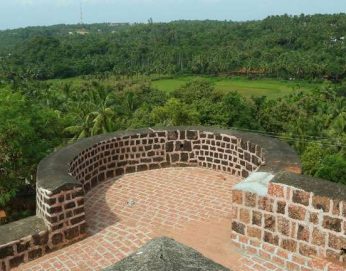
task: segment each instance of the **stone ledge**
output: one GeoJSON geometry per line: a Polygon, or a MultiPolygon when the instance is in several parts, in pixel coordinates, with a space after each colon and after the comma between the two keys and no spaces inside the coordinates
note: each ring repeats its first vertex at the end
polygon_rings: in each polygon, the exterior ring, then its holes
{"type": "Polygon", "coordinates": [[[314,193],[314,195],[318,196],[325,197],[336,200],[340,200],[345,201],[346,199],[346,186],[341,184],[331,182],[321,179],[309,176],[301,175],[296,174],[287,172],[281,172],[274,177],[272,181],[273,183],[277,183],[286,185],[294,187],[305,191],[314,193]]]}
{"type": "Polygon", "coordinates": [[[236,137],[252,143],[258,145],[264,149],[265,165],[262,165],[259,170],[265,172],[277,173],[283,171],[301,173],[301,166],[299,158],[295,151],[286,143],[275,138],[269,137],[254,133],[250,132],[244,132],[236,130],[228,129],[223,129],[215,127],[188,127],[182,126],[180,127],[166,128],[166,130],[173,129],[187,129],[191,130],[195,129],[200,131],[202,130],[221,134],[232,135],[236,137]]]}
{"type": "Polygon", "coordinates": [[[28,236],[31,236],[39,233],[48,230],[44,223],[43,219],[40,218],[36,216],[34,216],[23,219],[4,225],[0,226],[0,246],[6,244],[19,240],[28,236]]]}
{"type": "Polygon", "coordinates": [[[37,172],[36,182],[38,187],[42,188],[55,193],[62,189],[69,187],[80,186],[81,184],[74,178],[69,174],[68,174],[71,161],[83,151],[97,144],[98,143],[115,137],[122,136],[132,135],[140,133],[149,133],[153,131],[146,129],[137,129],[139,130],[134,130],[122,132],[118,132],[96,136],[80,140],[57,151],[48,156],[40,162],[38,167],[37,172]]]}

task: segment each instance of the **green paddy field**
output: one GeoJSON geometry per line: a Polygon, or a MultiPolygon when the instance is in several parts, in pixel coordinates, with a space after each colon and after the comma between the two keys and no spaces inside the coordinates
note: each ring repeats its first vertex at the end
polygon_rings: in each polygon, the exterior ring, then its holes
{"type": "Polygon", "coordinates": [[[152,82],[153,86],[165,92],[170,92],[182,86],[191,80],[200,79],[207,80],[211,82],[217,90],[224,92],[232,91],[236,91],[245,96],[245,97],[258,96],[266,96],[270,98],[275,98],[286,95],[297,90],[306,91],[310,91],[323,85],[323,83],[311,83],[303,81],[288,81],[268,79],[251,80],[246,78],[240,77],[229,78],[223,77],[207,77],[187,76],[185,77],[180,77],[169,79],[160,79],[152,82]]]}
{"type": "MultiPolygon", "coordinates": [[[[200,76],[184,76],[167,78],[169,77],[160,78],[156,77],[141,77],[138,79],[143,79],[151,81],[152,86],[167,93],[171,92],[181,87],[187,83],[194,80],[207,80],[214,86],[216,90],[223,92],[236,91],[246,97],[257,96],[266,96],[273,99],[283,96],[298,90],[303,91],[310,91],[316,88],[322,87],[325,83],[312,83],[305,81],[292,81],[269,79],[250,79],[243,77],[222,77],[200,76]]],[[[79,77],[60,80],[61,79],[48,80],[54,83],[70,83],[75,86],[83,85],[83,83],[88,81],[79,77]]],[[[112,85],[116,83],[116,79],[112,77],[102,80],[104,83],[112,85]]]]}

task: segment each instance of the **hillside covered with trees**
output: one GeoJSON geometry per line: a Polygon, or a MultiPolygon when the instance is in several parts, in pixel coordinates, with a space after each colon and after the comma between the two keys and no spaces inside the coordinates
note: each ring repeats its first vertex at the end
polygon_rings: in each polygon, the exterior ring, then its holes
{"type": "Polygon", "coordinates": [[[35,207],[22,200],[25,195],[34,195],[36,167],[40,160],[56,149],[79,139],[121,129],[160,126],[183,125],[210,125],[228,128],[235,128],[278,138],[291,144],[300,155],[304,173],[346,185],[346,46],[344,38],[346,34],[346,13],[337,15],[292,16],[274,16],[261,21],[242,22],[196,21],[181,21],[163,24],[131,24],[111,25],[107,24],[67,26],[39,27],[0,31],[0,209],[4,209],[8,215],[7,222],[35,211],[35,207]],[[182,74],[228,77],[240,75],[255,82],[264,77],[307,81],[324,82],[320,86],[308,90],[294,89],[285,95],[272,97],[260,96],[252,97],[239,94],[235,87],[222,92],[209,80],[201,78],[189,80],[172,91],[163,91],[153,86],[153,80],[161,77],[172,78],[182,74]],[[14,200],[18,209],[12,210],[14,200]]]}
{"type": "Polygon", "coordinates": [[[337,15],[291,16],[273,16],[260,21],[237,22],[223,21],[177,21],[169,23],[125,24],[61,25],[49,27],[35,27],[4,31],[0,31],[1,77],[10,78],[17,76],[41,80],[53,78],[60,78],[97,73],[110,72],[121,75],[139,74],[231,74],[260,75],[268,77],[322,80],[326,78],[337,81],[346,77],[346,13],[337,15]]]}

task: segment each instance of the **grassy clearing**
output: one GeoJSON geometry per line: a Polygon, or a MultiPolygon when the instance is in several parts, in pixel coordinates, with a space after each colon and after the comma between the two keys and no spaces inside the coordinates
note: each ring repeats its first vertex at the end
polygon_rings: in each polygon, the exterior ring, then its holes
{"type": "Polygon", "coordinates": [[[154,87],[166,92],[170,92],[182,86],[191,80],[196,79],[200,79],[202,78],[209,81],[214,85],[215,89],[224,92],[233,91],[237,91],[246,97],[257,96],[267,96],[272,99],[279,97],[289,94],[296,90],[308,91],[316,88],[321,87],[322,84],[314,83],[310,83],[302,81],[290,81],[267,79],[251,80],[246,78],[240,77],[229,78],[223,77],[209,77],[188,76],[184,77],[179,77],[172,79],[164,79],[155,81],[152,83],[154,87]]]}
{"type": "MultiPolygon", "coordinates": [[[[242,77],[235,77],[231,78],[223,77],[193,76],[180,76],[182,77],[159,79],[152,80],[152,86],[167,93],[171,92],[181,87],[190,81],[198,79],[202,79],[207,80],[214,85],[215,89],[222,92],[236,91],[246,97],[257,96],[266,96],[269,98],[273,99],[284,96],[297,90],[308,91],[323,86],[324,83],[311,83],[304,81],[290,81],[270,79],[264,79],[252,80],[242,77]]],[[[60,79],[49,80],[52,84],[69,83],[75,87],[80,87],[89,80],[78,77],[60,80],[60,79]]],[[[112,85],[116,84],[116,80],[114,76],[101,81],[107,85],[112,85]]],[[[151,80],[151,77],[141,77],[137,79],[144,79],[151,80]]]]}

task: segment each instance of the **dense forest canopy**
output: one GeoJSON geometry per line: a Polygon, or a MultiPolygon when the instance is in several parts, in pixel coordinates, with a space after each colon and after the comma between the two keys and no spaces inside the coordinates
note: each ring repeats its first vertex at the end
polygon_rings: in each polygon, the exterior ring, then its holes
{"type": "Polygon", "coordinates": [[[28,190],[35,191],[35,173],[38,162],[55,149],[79,139],[116,130],[145,127],[179,125],[210,125],[256,132],[284,140],[291,144],[300,155],[304,173],[334,182],[346,184],[346,40],[346,14],[333,15],[295,16],[273,16],[260,21],[239,22],[203,21],[179,21],[168,23],[126,24],[61,25],[0,31],[0,205],[9,215],[8,221],[23,215],[21,210],[13,210],[11,203],[28,190]],[[279,85],[283,78],[294,82],[314,81],[314,88],[306,90],[297,87],[282,97],[243,96],[234,87],[222,92],[209,79],[190,80],[169,92],[155,88],[152,80],[160,78],[175,78],[181,74],[202,75],[208,79],[217,77],[231,79],[237,74],[258,84],[259,89],[263,88],[261,77],[272,77],[279,85]]]}
{"type": "Polygon", "coordinates": [[[104,72],[110,72],[122,75],[130,74],[257,74],[279,78],[314,79],[319,80],[327,78],[337,81],[346,77],[346,13],[337,15],[289,16],[272,16],[260,21],[237,22],[223,21],[177,21],[169,23],[121,24],[65,25],[46,27],[34,27],[0,32],[0,45],[1,65],[0,76],[10,78],[16,75],[28,78],[39,79],[60,78],[104,72]]]}

